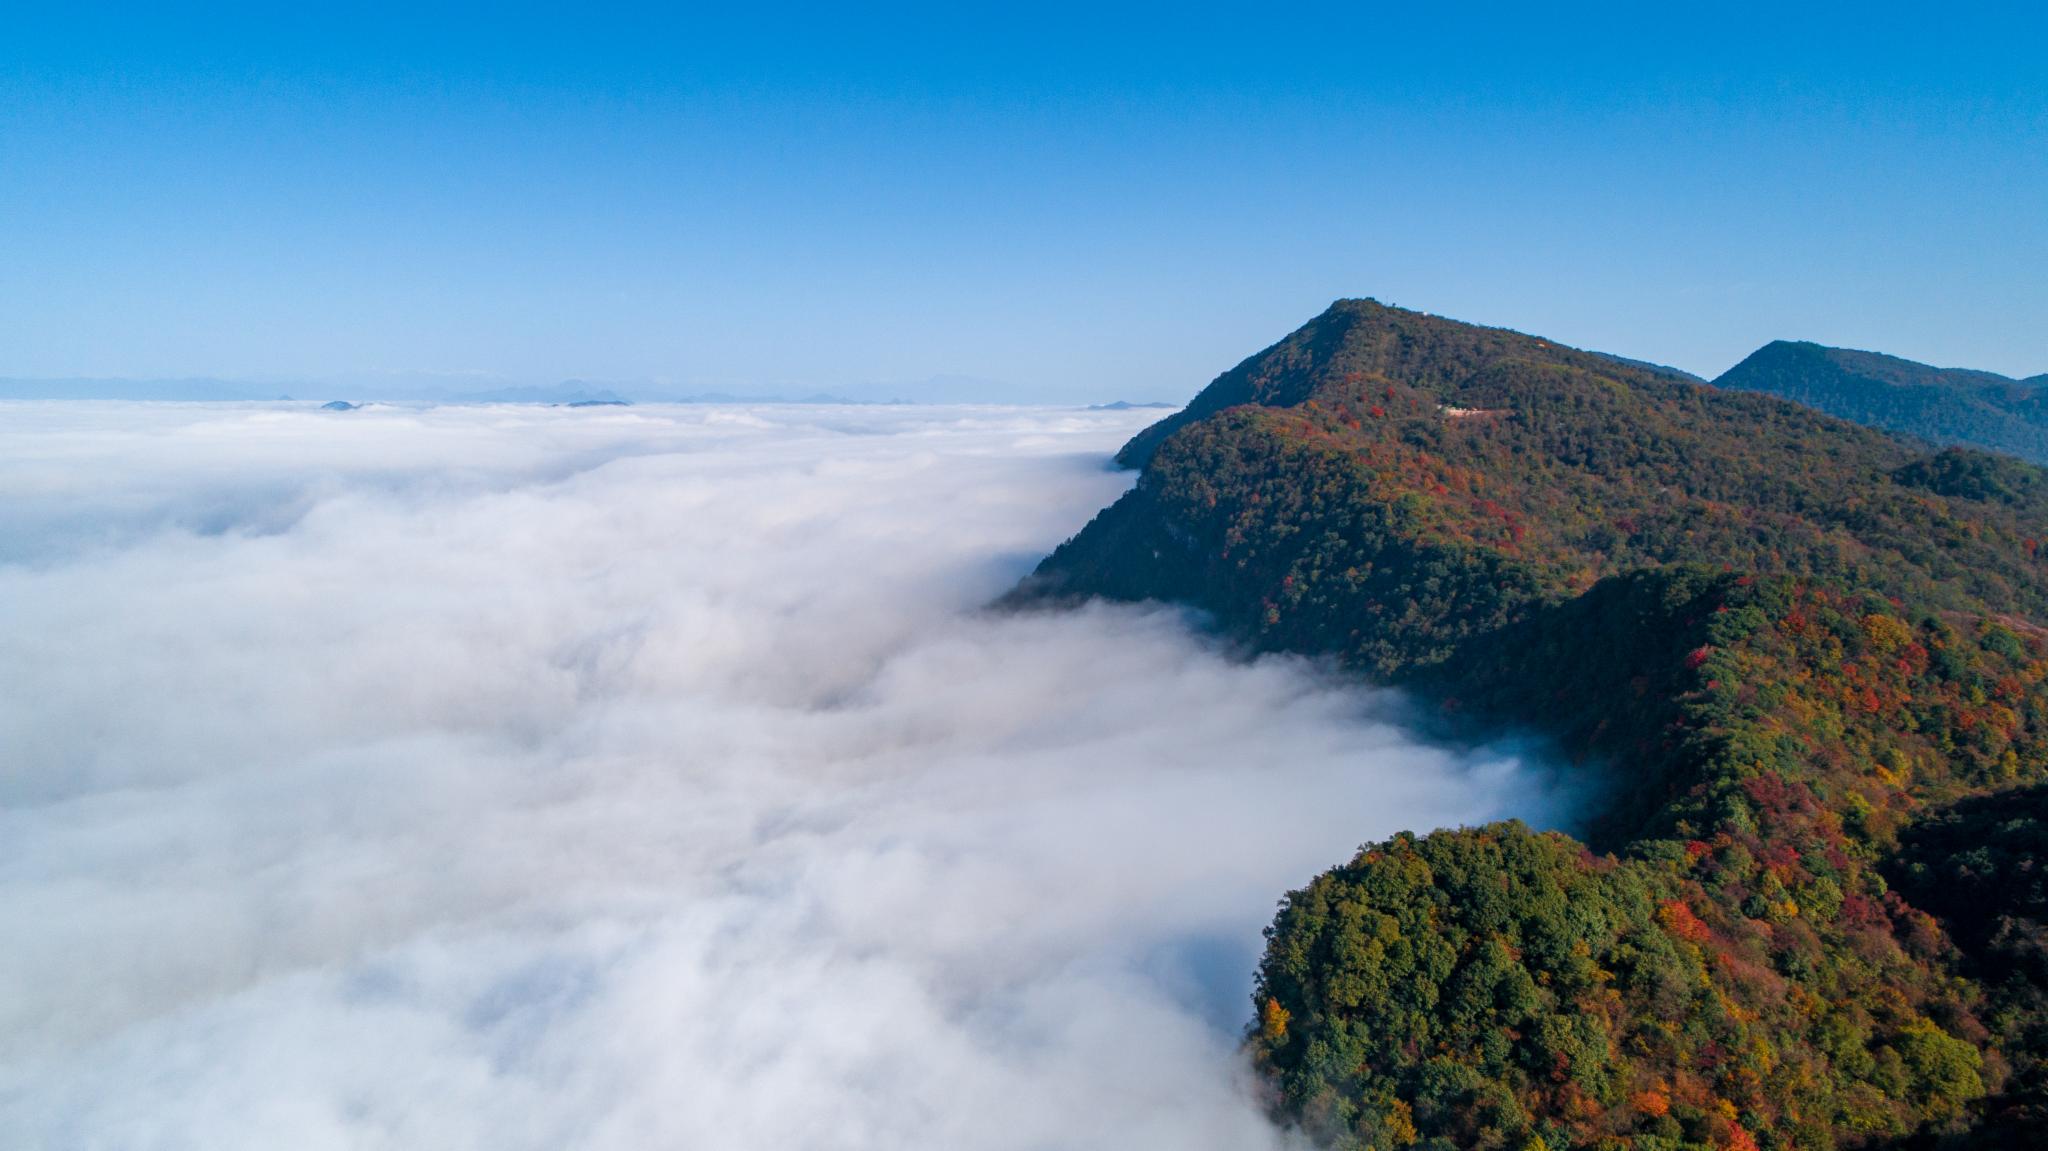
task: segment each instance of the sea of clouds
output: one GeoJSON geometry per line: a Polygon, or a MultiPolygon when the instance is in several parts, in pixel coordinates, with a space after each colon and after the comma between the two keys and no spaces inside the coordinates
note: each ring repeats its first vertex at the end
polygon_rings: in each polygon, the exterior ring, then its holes
{"type": "Polygon", "coordinates": [[[27,1148],[359,1149],[1254,1148],[1290,1142],[1266,1122],[1236,1052],[1262,929],[1283,892],[1387,832],[1546,811],[1551,793],[1509,749],[1434,749],[1402,728],[1400,702],[1293,659],[1231,660],[1174,609],[1124,607],[1007,616],[979,610],[1131,481],[1104,466],[1112,449],[1155,414],[984,408],[438,408],[51,403],[0,406],[0,1146],[27,1148]]]}

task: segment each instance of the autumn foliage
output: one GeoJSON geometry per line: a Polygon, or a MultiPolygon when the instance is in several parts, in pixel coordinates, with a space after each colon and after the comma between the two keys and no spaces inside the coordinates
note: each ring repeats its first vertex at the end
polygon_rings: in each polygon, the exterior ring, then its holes
{"type": "Polygon", "coordinates": [[[2037,999],[1998,994],[1951,940],[1953,909],[1893,887],[1901,838],[1959,801],[2048,781],[2048,556],[2048,484],[2039,468],[1979,453],[1925,449],[1765,396],[1716,390],[1530,337],[1348,300],[1222,377],[1184,413],[1133,440],[1123,458],[1146,468],[1136,488],[1045,562],[1030,591],[1193,600],[1256,648],[1322,653],[1435,700],[1446,722],[1479,731],[1538,728],[1598,779],[1607,801],[1579,840],[1511,823],[1379,842],[1287,898],[1269,932],[1248,1044],[1282,1112],[1334,1147],[1820,1151],[1919,1137],[1961,1138],[2024,1102],[2037,999]]]}

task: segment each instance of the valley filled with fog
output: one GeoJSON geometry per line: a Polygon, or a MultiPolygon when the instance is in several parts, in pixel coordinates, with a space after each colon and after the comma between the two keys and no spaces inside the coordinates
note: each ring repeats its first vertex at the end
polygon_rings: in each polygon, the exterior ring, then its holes
{"type": "Polygon", "coordinates": [[[9,1145],[128,1148],[1237,1148],[1278,1145],[1236,1055],[1261,934],[1279,895],[1386,833],[1555,810],[1546,782],[1513,748],[1442,750],[1407,734],[1400,702],[1290,657],[1237,662],[1177,609],[1103,606],[1011,616],[981,610],[1131,482],[1107,456],[1159,413],[974,407],[380,407],[329,413],[305,405],[19,403],[0,426],[0,1001],[0,1131],[9,1145]]]}

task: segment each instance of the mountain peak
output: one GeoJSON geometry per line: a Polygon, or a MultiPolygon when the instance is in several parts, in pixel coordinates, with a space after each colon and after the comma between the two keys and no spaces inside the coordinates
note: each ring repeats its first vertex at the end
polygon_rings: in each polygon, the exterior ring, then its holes
{"type": "MultiPolygon", "coordinates": [[[[2011,884],[1994,870],[1963,871],[2024,782],[2048,798],[2048,741],[2036,719],[2048,706],[2047,470],[1974,451],[1937,452],[1770,395],[1716,389],[1540,339],[1362,302],[1344,301],[1218,379],[1188,409],[1132,442],[1145,476],[1043,562],[1017,596],[1190,602],[1248,649],[1324,657],[1412,691],[1448,728],[1473,739],[1534,729],[1594,776],[1584,842],[1511,824],[1394,837],[1289,894],[1268,933],[1247,1047],[1286,1116],[1345,1146],[1606,1146],[1829,1147],[1898,1140],[1969,1116],[1995,1058],[2039,1061],[2048,1012],[2002,1005],[1996,983],[1963,984],[1926,906],[1902,909],[1885,856],[1906,821],[1958,794],[2002,792],[1928,855],[1923,890],[1961,873],[1993,877],[1956,898],[1986,935],[2039,920],[2037,897],[2019,918],[1989,892],[2011,884]],[[1627,1106],[1606,1106],[1576,1083],[1611,1084],[1657,1084],[1627,1106]],[[1796,1073],[1727,1076],[1736,1051],[1796,1073]],[[1884,1060],[1899,1090],[1873,1093],[1867,1069],[1884,1060]],[[1417,989],[1394,1008],[1359,987],[1417,989]],[[1838,1142],[1833,1126],[1849,1114],[1862,1126],[1838,1142]]],[[[1753,357],[1791,372],[1892,369],[1888,359],[1783,341],[1753,357]]],[[[2048,1108],[2037,1081],[2017,1079],[2027,1107],[2048,1108]]],[[[1971,1146],[2026,1145],[1991,1135],[1971,1146]]]]}
{"type": "Polygon", "coordinates": [[[1713,382],[1720,389],[1767,393],[1798,402],[1849,420],[1942,444],[1963,444],[2009,453],[2038,462],[2048,462],[2048,399],[2038,386],[2042,379],[2018,380],[1985,371],[1937,367],[1877,352],[1831,347],[1812,342],[1776,340],[1757,350],[1713,382]]]}
{"type": "Polygon", "coordinates": [[[1117,456],[1123,466],[1143,466],[1160,443],[1182,427],[1227,408],[1252,403],[1267,407],[1292,407],[1309,401],[1328,388],[1353,389],[1370,382],[1389,383],[1433,394],[1440,402],[1457,407],[1488,407],[1502,381],[1489,379],[1489,370],[1508,363],[1545,365],[1658,387],[1699,379],[1673,368],[1575,348],[1510,329],[1474,324],[1389,305],[1372,298],[1343,298],[1286,337],[1216,378],[1180,412],[1138,434],[1117,456]],[[1496,385],[1483,396],[1464,395],[1465,385],[1477,382],[1496,385]]]}

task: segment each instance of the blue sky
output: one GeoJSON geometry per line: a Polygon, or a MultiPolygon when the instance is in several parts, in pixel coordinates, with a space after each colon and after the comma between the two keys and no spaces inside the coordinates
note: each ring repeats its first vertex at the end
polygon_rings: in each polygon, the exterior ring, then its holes
{"type": "Polygon", "coordinates": [[[1179,398],[1343,295],[1361,295],[1715,374],[1769,338],[1805,338],[2022,375],[2048,371],[2048,16],[2041,4],[1785,9],[1762,5],[1492,6],[1105,7],[1053,3],[1002,11],[891,6],[854,13],[787,7],[655,9],[527,6],[329,11],[89,8],[12,14],[0,55],[0,376],[205,376],[374,390],[605,381],[626,390],[1072,400],[1179,398]]]}

